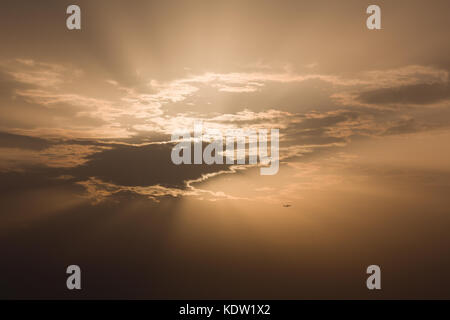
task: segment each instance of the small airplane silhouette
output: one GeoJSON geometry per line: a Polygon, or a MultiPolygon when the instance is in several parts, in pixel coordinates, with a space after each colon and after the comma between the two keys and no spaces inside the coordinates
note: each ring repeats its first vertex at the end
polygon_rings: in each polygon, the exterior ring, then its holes
{"type": "Polygon", "coordinates": [[[287,207],[285,208],[291,207],[291,204],[283,204],[283,207],[287,207]]]}

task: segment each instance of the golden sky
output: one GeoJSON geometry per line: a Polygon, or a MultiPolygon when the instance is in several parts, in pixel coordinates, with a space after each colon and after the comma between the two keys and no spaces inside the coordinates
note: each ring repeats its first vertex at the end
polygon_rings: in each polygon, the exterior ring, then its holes
{"type": "Polygon", "coordinates": [[[76,1],[82,11],[82,30],[67,30],[65,9],[73,2],[59,1],[3,0],[0,12],[0,173],[0,247],[8,261],[0,270],[6,276],[8,292],[0,291],[0,297],[67,297],[57,284],[57,270],[74,259],[91,271],[93,287],[84,291],[84,297],[197,298],[450,298],[448,268],[450,170],[449,1],[376,1],[382,11],[382,30],[366,29],[367,1],[117,1],[76,1]],[[280,132],[280,170],[275,176],[261,176],[258,167],[243,165],[175,165],[170,161],[171,134],[200,120],[208,127],[223,129],[279,128],[280,132]],[[384,290],[376,296],[365,289],[366,266],[379,263],[383,271],[384,290]],[[120,272],[124,282],[112,283],[108,277],[120,272]],[[29,264],[38,265],[37,270],[22,279],[29,264]]]}

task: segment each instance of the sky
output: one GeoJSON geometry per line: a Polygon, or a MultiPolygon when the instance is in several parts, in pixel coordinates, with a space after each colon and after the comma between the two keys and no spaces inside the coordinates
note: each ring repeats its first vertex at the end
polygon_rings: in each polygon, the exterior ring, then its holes
{"type": "Polygon", "coordinates": [[[59,1],[3,0],[0,12],[0,250],[0,298],[92,298],[189,299],[418,298],[450,298],[449,258],[450,194],[450,57],[448,1],[302,1],[132,1],[59,1]],[[280,129],[279,170],[275,175],[261,176],[259,165],[176,165],[171,162],[172,134],[179,130],[192,130],[197,121],[216,129],[280,129]],[[65,289],[66,267],[72,263],[81,266],[83,290],[75,292],[65,289]],[[373,264],[382,267],[382,291],[369,291],[366,287],[366,268],[373,264]],[[366,7],[375,3],[381,7],[382,30],[366,29],[366,7]],[[81,7],[81,30],[66,29],[66,7],[73,3],[81,7]]]}

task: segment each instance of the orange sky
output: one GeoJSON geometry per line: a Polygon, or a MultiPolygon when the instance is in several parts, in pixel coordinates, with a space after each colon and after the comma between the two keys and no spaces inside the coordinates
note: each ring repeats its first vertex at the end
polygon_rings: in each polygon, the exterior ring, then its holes
{"type": "Polygon", "coordinates": [[[56,281],[51,272],[70,260],[81,260],[97,277],[105,262],[112,264],[110,274],[121,271],[129,284],[111,284],[103,277],[85,297],[195,298],[199,297],[260,298],[372,297],[364,288],[366,266],[379,263],[386,272],[386,285],[381,298],[448,297],[448,249],[450,166],[449,1],[377,1],[382,11],[382,30],[367,30],[365,22],[367,5],[365,1],[137,1],[125,6],[123,1],[76,1],[82,11],[82,31],[65,29],[65,1],[5,1],[0,12],[0,175],[3,182],[0,194],[0,245],[9,261],[0,273],[9,275],[10,297],[65,296],[53,282],[42,291],[39,276],[56,281]],[[275,176],[261,176],[259,169],[251,166],[203,165],[174,165],[170,160],[170,136],[175,131],[188,128],[201,119],[207,127],[226,129],[278,128],[280,132],[280,170],[275,176]],[[23,261],[42,266],[29,291],[18,275],[23,261]],[[420,280],[410,283],[405,272],[420,280]],[[186,278],[179,276],[183,264],[186,278]]]}

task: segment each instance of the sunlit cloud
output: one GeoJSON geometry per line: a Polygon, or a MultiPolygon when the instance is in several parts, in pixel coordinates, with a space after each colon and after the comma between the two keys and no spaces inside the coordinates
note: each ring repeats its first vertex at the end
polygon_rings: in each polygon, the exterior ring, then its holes
{"type": "Polygon", "coordinates": [[[30,167],[37,166],[56,168],[70,168],[82,165],[88,161],[88,157],[93,154],[109,148],[109,147],[104,146],[82,145],[70,144],[56,144],[42,150],[37,150],[14,148],[0,148],[0,170],[4,171],[17,170],[23,170],[30,167]]]}
{"type": "MultiPolygon", "coordinates": [[[[321,74],[310,73],[298,74],[288,70],[283,73],[271,73],[267,68],[262,72],[241,72],[219,73],[208,72],[166,82],[150,80],[140,90],[122,85],[117,80],[109,79],[104,81],[118,91],[119,95],[115,99],[94,97],[84,93],[69,92],[66,86],[75,78],[86,72],[73,68],[68,71],[66,67],[22,59],[10,64],[4,62],[0,65],[14,80],[32,86],[15,90],[15,96],[31,104],[40,105],[59,112],[68,106],[73,109],[77,118],[86,117],[103,121],[104,125],[92,127],[88,125],[79,127],[67,125],[68,121],[62,121],[64,126],[25,128],[10,128],[10,132],[35,135],[46,133],[54,136],[59,134],[63,137],[71,136],[78,138],[127,138],[145,133],[153,134],[157,133],[170,135],[174,131],[189,127],[197,120],[206,120],[210,126],[222,129],[229,127],[234,128],[245,125],[252,128],[259,126],[285,128],[311,115],[295,114],[273,108],[266,111],[255,111],[246,107],[235,113],[209,112],[205,105],[203,113],[182,112],[175,115],[168,115],[165,107],[172,103],[194,104],[187,99],[198,95],[205,86],[226,94],[261,94],[270,83],[286,84],[317,80],[334,86],[329,98],[343,107],[366,107],[382,109],[393,107],[385,103],[379,104],[367,102],[362,98],[372,92],[405,86],[420,85],[448,85],[448,72],[433,67],[414,65],[394,69],[370,71],[345,75],[321,74]]],[[[362,115],[358,119],[341,123],[333,128],[327,129],[331,136],[349,136],[351,128],[359,130],[372,128],[379,125],[372,114],[362,115]]],[[[329,117],[328,113],[323,113],[324,117],[329,117]]],[[[322,116],[318,112],[316,117],[322,116]]]]}

